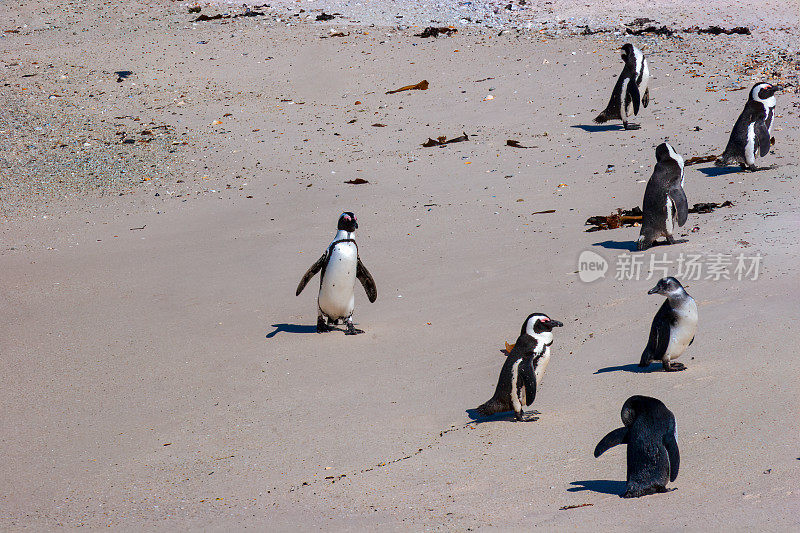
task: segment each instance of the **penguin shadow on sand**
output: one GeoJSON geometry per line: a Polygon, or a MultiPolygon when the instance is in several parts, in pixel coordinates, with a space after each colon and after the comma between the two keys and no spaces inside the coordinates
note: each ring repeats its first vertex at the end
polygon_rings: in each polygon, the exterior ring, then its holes
{"type": "Polygon", "coordinates": [[[574,486],[567,489],[567,492],[575,492],[590,491],[603,494],[618,495],[626,491],[626,481],[608,480],[585,480],[583,481],[576,481],[569,483],[574,486]]]}
{"type": "Polygon", "coordinates": [[[316,325],[306,325],[282,323],[277,323],[270,326],[276,329],[266,334],[266,338],[271,339],[279,333],[293,333],[297,334],[312,333],[316,333],[317,329],[316,325]]]}
{"type": "MultiPolygon", "coordinates": [[[[635,373],[648,373],[655,370],[651,370],[650,371],[649,367],[641,367],[637,364],[633,363],[632,364],[620,365],[607,367],[598,369],[594,374],[599,374],[611,372],[621,371],[635,373]]],[[[657,367],[653,366],[654,369],[657,367]]]]}
{"type": "MultiPolygon", "coordinates": [[[[611,250],[624,250],[637,253],[638,249],[637,241],[614,241],[608,240],[592,244],[596,246],[611,250]]],[[[654,242],[648,250],[658,246],[669,246],[673,244],[682,244],[690,241],[687,239],[676,239],[674,243],[671,244],[665,241],[661,242],[658,241],[654,242]]],[[[643,250],[642,252],[646,252],[647,250],[643,250]]]]}
{"type": "Polygon", "coordinates": [[[622,124],[579,124],[571,126],[573,128],[577,128],[589,133],[595,133],[611,131],[624,131],[624,128],[622,124]]]}
{"type": "MultiPolygon", "coordinates": [[[[474,424],[479,424],[487,422],[517,422],[514,411],[501,412],[486,416],[479,413],[477,409],[473,408],[465,411],[474,424]]],[[[521,422],[535,422],[539,420],[538,415],[542,414],[538,411],[525,411],[521,422]]]]}
{"type": "Polygon", "coordinates": [[[738,166],[727,166],[721,167],[713,166],[697,169],[698,171],[711,178],[740,173],[745,174],[768,170],[774,170],[780,166],[776,164],[772,164],[772,165],[756,168],[752,170],[742,168],[738,166]]]}

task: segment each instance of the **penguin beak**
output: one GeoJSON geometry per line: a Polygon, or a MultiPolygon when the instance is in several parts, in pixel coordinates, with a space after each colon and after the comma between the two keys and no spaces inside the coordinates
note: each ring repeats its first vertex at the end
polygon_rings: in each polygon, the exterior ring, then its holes
{"type": "Polygon", "coordinates": [[[559,321],[550,319],[550,323],[552,326],[553,327],[563,327],[563,323],[559,321]]]}
{"type": "Polygon", "coordinates": [[[656,294],[660,291],[658,291],[658,287],[654,287],[648,291],[648,295],[656,294]]]}

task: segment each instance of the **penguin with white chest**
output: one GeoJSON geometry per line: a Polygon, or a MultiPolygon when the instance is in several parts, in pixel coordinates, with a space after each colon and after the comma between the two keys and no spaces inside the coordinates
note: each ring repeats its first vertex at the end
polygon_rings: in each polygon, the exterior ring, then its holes
{"type": "Polygon", "coordinates": [[[310,280],[317,272],[321,272],[318,299],[318,311],[317,334],[330,331],[330,325],[344,319],[347,329],[345,335],[355,335],[364,331],[354,327],[352,320],[354,308],[354,288],[356,278],[360,281],[365,290],[370,302],[375,302],[377,295],[377,289],[373,278],[360,259],[354,233],[358,227],[356,216],[351,212],[343,212],[339,218],[336,236],[318,261],[312,265],[304,275],[297,287],[296,295],[299,295],[310,280]]]}
{"type": "Polygon", "coordinates": [[[639,367],[648,367],[654,360],[662,363],[664,371],[678,371],[687,369],[684,364],[671,362],[680,356],[692,343],[697,332],[698,318],[698,310],[696,302],[685,290],[679,281],[673,277],[664,277],[647,294],[660,294],[667,297],[653,319],[648,343],[642,354],[639,367]]]}
{"type": "Polygon", "coordinates": [[[478,407],[476,411],[482,415],[487,416],[497,413],[514,410],[516,421],[523,421],[523,407],[532,404],[550,358],[550,347],[553,341],[553,328],[562,327],[563,323],[551,319],[543,313],[532,313],[523,323],[519,337],[508,355],[502,368],[494,395],[490,400],[478,407]]]}
{"type": "Polygon", "coordinates": [[[676,226],[682,226],[686,223],[688,216],[688,202],[683,188],[684,182],[684,159],[666,142],[659,145],[656,149],[656,156],[657,162],[652,175],[647,184],[644,195],[642,209],[643,215],[639,238],[637,244],[638,250],[645,250],[651,246],[657,238],[664,236],[669,244],[675,244],[673,236],[676,226]]]}
{"type": "Polygon", "coordinates": [[[772,130],[776,100],[774,93],[781,88],[767,83],[758,83],[751,89],[749,97],[744,109],[737,119],[724,152],[715,162],[715,166],[726,166],[738,163],[744,169],[753,171],[758,169],[755,158],[767,156],[773,141],[772,130]]]}
{"type": "Polygon", "coordinates": [[[641,50],[629,43],[625,43],[621,48],[621,56],[624,63],[623,71],[619,76],[606,109],[593,120],[598,123],[604,123],[610,120],[618,119],[623,121],[623,126],[625,130],[641,128],[638,124],[629,123],[629,118],[638,114],[641,105],[645,108],[649,105],[649,91],[648,84],[650,76],[647,60],[641,50]]]}

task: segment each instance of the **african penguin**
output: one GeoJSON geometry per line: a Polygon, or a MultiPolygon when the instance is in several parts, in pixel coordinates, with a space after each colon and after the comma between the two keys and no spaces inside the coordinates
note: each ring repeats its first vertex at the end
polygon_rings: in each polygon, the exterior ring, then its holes
{"type": "Polygon", "coordinates": [[[627,483],[626,492],[620,496],[626,498],[639,497],[651,494],[668,492],[666,485],[668,481],[674,482],[678,475],[680,458],[676,437],[676,426],[674,414],[658,399],[636,395],[627,399],[622,408],[621,415],[624,427],[616,429],[607,434],[597,445],[594,452],[596,458],[609,449],[620,444],[627,444],[627,483]]]}
{"type": "Polygon", "coordinates": [[[664,277],[647,294],[660,294],[667,297],[653,319],[648,343],[642,354],[639,367],[647,367],[653,361],[661,361],[664,371],[677,371],[686,369],[684,364],[671,362],[682,354],[693,341],[697,331],[698,319],[698,310],[696,302],[685,290],[679,281],[673,277],[664,277]]]}
{"type": "Polygon", "coordinates": [[[356,216],[351,212],[344,212],[339,217],[336,236],[317,262],[312,265],[304,275],[297,287],[296,295],[299,295],[309,281],[316,273],[321,271],[318,299],[318,312],[317,333],[330,331],[329,325],[344,319],[347,329],[345,334],[352,335],[364,332],[354,327],[352,320],[354,305],[354,287],[356,278],[360,281],[365,290],[370,302],[375,302],[377,295],[377,289],[373,278],[360,259],[354,233],[358,227],[356,216]]]}
{"type": "Polygon", "coordinates": [[[684,159],[666,142],[659,145],[656,149],[656,166],[646,186],[642,207],[643,217],[637,244],[638,250],[645,250],[651,246],[658,237],[665,236],[669,244],[675,244],[673,236],[676,226],[683,226],[688,218],[688,202],[683,188],[684,180],[684,159]]]}
{"type": "Polygon", "coordinates": [[[649,92],[648,83],[650,75],[647,61],[642,52],[630,43],[626,43],[621,48],[621,55],[624,65],[622,72],[619,76],[606,109],[593,120],[598,123],[604,123],[613,119],[622,119],[624,129],[638,129],[640,125],[627,122],[630,117],[638,114],[640,105],[646,108],[649,102],[649,92]]]}
{"type": "Polygon", "coordinates": [[[763,157],[768,154],[772,141],[772,129],[776,99],[774,94],[780,87],[765,83],[758,83],[751,89],[748,100],[742,112],[739,116],[734,126],[724,153],[715,162],[716,166],[725,166],[739,163],[743,169],[751,170],[758,170],[755,164],[757,157],[763,157]]]}
{"type": "Polygon", "coordinates": [[[523,406],[528,406],[532,404],[550,358],[550,347],[553,341],[553,328],[562,327],[563,323],[551,319],[543,313],[533,313],[527,317],[523,324],[518,339],[508,355],[502,368],[494,395],[491,399],[476,409],[478,413],[486,416],[502,412],[513,410],[517,421],[523,420],[523,406]]]}

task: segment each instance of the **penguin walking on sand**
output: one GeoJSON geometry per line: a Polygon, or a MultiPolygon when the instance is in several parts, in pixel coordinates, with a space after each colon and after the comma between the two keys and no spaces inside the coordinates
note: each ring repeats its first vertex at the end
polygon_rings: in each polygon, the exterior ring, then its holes
{"type": "Polygon", "coordinates": [[[598,123],[604,123],[610,120],[619,119],[623,121],[623,126],[625,130],[641,128],[638,124],[629,123],[629,117],[638,115],[640,104],[645,108],[649,105],[649,93],[648,82],[650,77],[648,63],[641,50],[629,43],[625,43],[621,48],[621,55],[624,65],[622,72],[619,76],[606,109],[593,120],[598,123]]]}
{"type": "Polygon", "coordinates": [[[724,153],[715,162],[715,166],[725,166],[739,163],[743,169],[754,171],[758,169],[755,163],[757,157],[764,157],[769,153],[771,145],[774,141],[772,137],[772,130],[776,100],[774,94],[780,87],[765,83],[758,83],[750,91],[748,100],[742,112],[739,116],[734,126],[724,153]]]}
{"type": "Polygon", "coordinates": [[[639,251],[648,249],[658,237],[664,236],[669,244],[675,244],[673,236],[676,226],[682,226],[686,223],[688,216],[688,202],[683,188],[684,182],[684,159],[665,141],[656,148],[656,166],[646,186],[642,208],[643,216],[637,246],[639,251]]]}
{"type": "Polygon", "coordinates": [[[352,320],[354,305],[354,288],[356,278],[360,281],[365,290],[370,302],[375,302],[377,295],[377,289],[373,278],[360,259],[354,233],[358,227],[356,216],[351,212],[344,212],[339,217],[336,236],[318,261],[312,265],[304,275],[297,287],[296,295],[299,295],[310,280],[316,273],[321,271],[318,298],[318,312],[317,333],[331,331],[330,325],[344,319],[347,329],[345,335],[354,335],[364,332],[354,327],[352,320]]]}
{"type": "Polygon", "coordinates": [[[477,412],[485,416],[513,410],[517,421],[523,421],[523,407],[532,404],[550,358],[550,347],[553,341],[553,328],[562,327],[563,323],[551,319],[543,313],[532,313],[523,323],[519,337],[508,355],[502,368],[494,395],[491,399],[477,408],[477,412]]]}
{"type": "Polygon", "coordinates": [[[652,361],[658,361],[662,363],[664,371],[678,371],[687,369],[684,364],[671,362],[680,356],[692,343],[697,332],[698,318],[698,311],[696,302],[685,290],[679,281],[673,277],[664,277],[647,294],[660,294],[667,297],[653,319],[650,334],[647,345],[642,354],[639,367],[647,367],[652,361]]]}
{"type": "Polygon", "coordinates": [[[674,482],[678,475],[680,460],[680,456],[676,438],[676,426],[674,414],[658,399],[637,395],[629,398],[622,407],[621,416],[624,426],[608,433],[597,445],[594,452],[596,458],[609,449],[620,444],[627,444],[627,483],[626,492],[620,496],[626,498],[639,497],[651,494],[668,492],[666,485],[668,481],[674,482]]]}

